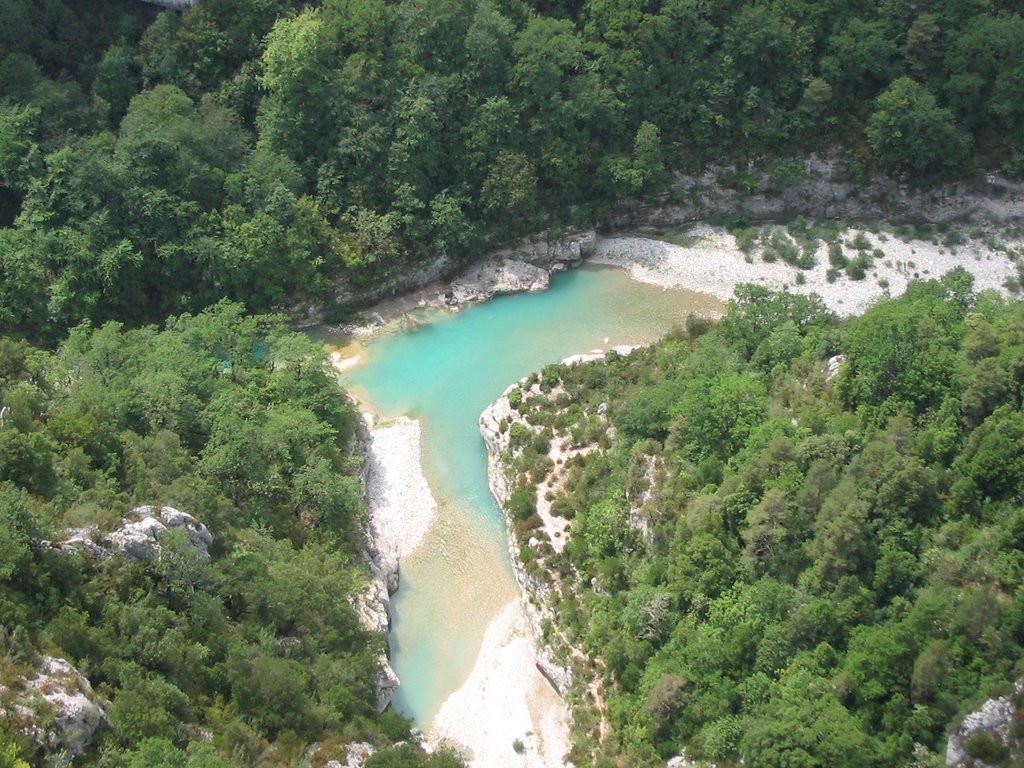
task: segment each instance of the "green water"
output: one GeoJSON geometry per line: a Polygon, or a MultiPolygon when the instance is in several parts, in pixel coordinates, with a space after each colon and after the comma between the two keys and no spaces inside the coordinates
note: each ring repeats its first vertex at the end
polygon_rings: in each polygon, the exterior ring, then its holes
{"type": "MultiPolygon", "coordinates": [[[[422,421],[424,470],[439,506],[439,520],[418,551],[402,563],[402,584],[393,602],[392,663],[402,682],[394,705],[425,729],[445,698],[462,684],[473,666],[486,625],[516,593],[500,512],[489,494],[486,479],[486,451],[476,423],[481,412],[513,382],[546,365],[573,354],[613,345],[651,342],[693,312],[717,309],[715,300],[683,291],[666,290],[634,282],[619,270],[583,268],[554,276],[550,291],[501,297],[454,313],[434,309],[416,329],[383,335],[361,347],[362,363],[347,374],[348,383],[383,416],[409,415],[422,421]]],[[[345,341],[318,334],[319,340],[337,343],[345,341]]]]}

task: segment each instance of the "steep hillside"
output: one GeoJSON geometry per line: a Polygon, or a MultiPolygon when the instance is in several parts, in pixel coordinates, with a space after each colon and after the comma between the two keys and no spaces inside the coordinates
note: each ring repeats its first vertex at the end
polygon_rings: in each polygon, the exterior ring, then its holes
{"type": "Polygon", "coordinates": [[[1020,448],[1024,441],[1024,304],[972,293],[970,277],[960,270],[937,281],[912,283],[904,298],[882,301],[862,317],[839,322],[815,300],[748,288],[716,326],[697,320],[656,346],[586,364],[552,366],[508,392],[491,430],[505,437],[491,443],[507,484],[505,507],[521,550],[522,567],[552,621],[546,632],[555,655],[576,669],[577,764],[658,766],[674,754],[727,766],[942,765],[947,734],[974,705],[991,695],[1012,693],[1024,651],[1024,473],[1020,448]]]}

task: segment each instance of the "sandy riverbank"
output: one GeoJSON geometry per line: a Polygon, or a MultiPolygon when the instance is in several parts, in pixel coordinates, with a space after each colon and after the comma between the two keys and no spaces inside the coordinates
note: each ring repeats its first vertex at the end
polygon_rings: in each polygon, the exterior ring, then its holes
{"type": "MultiPolygon", "coordinates": [[[[1016,274],[1016,267],[1006,253],[975,241],[953,249],[927,241],[904,242],[893,237],[864,233],[872,249],[878,248],[885,256],[875,258],[864,279],[852,280],[843,273],[833,283],[827,280],[829,261],[827,248],[822,242],[819,246],[813,269],[802,270],[779,261],[767,263],[762,260],[757,249],[749,256],[739,249],[735,237],[721,227],[701,225],[686,233],[692,245],[682,246],[642,237],[613,237],[600,240],[590,263],[626,268],[634,279],[666,287],[680,287],[712,295],[724,301],[731,299],[737,284],[753,283],[801,294],[819,294],[829,308],[843,317],[863,313],[878,297],[902,295],[910,280],[936,278],[961,265],[975,276],[975,290],[994,289],[1005,291],[1004,283],[1016,274]]],[[[851,229],[844,232],[843,241],[851,240],[861,230],[851,229]]]]}
{"type": "Polygon", "coordinates": [[[569,749],[568,728],[569,714],[565,704],[536,668],[537,659],[535,639],[520,598],[516,598],[503,608],[487,629],[478,658],[466,683],[445,701],[434,720],[427,739],[433,745],[452,744],[469,756],[471,768],[554,768],[561,765],[569,749]]]}

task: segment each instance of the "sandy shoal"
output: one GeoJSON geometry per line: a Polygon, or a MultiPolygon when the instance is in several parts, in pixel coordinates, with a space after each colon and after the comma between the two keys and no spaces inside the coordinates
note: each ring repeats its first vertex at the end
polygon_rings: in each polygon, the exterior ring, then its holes
{"type": "Polygon", "coordinates": [[[435,746],[451,744],[469,756],[471,768],[554,768],[561,765],[570,747],[568,736],[568,708],[536,668],[535,640],[519,597],[504,606],[486,630],[479,655],[467,682],[446,700],[434,719],[427,735],[429,743],[435,746]]]}

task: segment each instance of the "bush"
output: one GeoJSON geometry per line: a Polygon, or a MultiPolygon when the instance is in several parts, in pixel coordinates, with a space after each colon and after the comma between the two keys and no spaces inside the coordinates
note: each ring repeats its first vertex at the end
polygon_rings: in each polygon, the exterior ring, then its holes
{"type": "Polygon", "coordinates": [[[964,742],[964,749],[968,756],[974,759],[990,765],[997,765],[1001,764],[1010,757],[1010,751],[1006,744],[996,735],[984,730],[977,730],[964,742]]]}
{"type": "Polygon", "coordinates": [[[849,260],[843,253],[842,245],[838,242],[832,242],[829,246],[829,262],[831,266],[837,269],[842,269],[846,267],[849,261],[849,260]]]}
{"type": "Polygon", "coordinates": [[[520,488],[515,490],[505,505],[505,509],[512,518],[519,521],[525,520],[532,516],[536,511],[532,492],[524,488],[520,488]]]}

